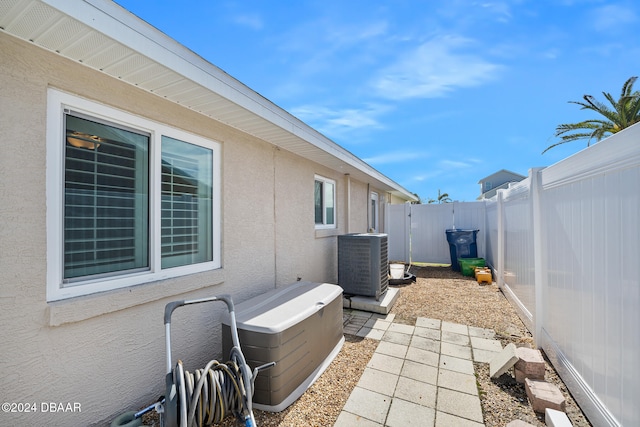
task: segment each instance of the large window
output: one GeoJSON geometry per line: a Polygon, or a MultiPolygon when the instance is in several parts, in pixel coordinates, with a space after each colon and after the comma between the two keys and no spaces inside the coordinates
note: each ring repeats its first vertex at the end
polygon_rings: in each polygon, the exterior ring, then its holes
{"type": "Polygon", "coordinates": [[[47,300],[57,300],[220,267],[219,180],[219,145],[215,142],[89,101],[51,89],[48,101],[47,160],[47,261],[47,300]]]}
{"type": "Polygon", "coordinates": [[[65,137],[61,144],[64,148],[64,202],[63,235],[64,243],[63,278],[66,285],[81,278],[149,268],[148,250],[149,174],[148,150],[149,146],[149,135],[132,132],[110,125],[79,117],[78,113],[68,111],[64,113],[65,137]]]}
{"type": "Polygon", "coordinates": [[[318,176],[315,176],[315,189],[314,193],[315,199],[315,222],[316,228],[336,228],[336,208],[335,181],[318,176]]]}

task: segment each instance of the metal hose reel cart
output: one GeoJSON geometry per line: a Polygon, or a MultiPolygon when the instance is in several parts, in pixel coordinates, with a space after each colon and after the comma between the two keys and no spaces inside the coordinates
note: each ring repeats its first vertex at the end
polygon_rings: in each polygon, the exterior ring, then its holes
{"type": "Polygon", "coordinates": [[[161,426],[166,427],[181,427],[206,425],[222,420],[230,411],[243,421],[247,427],[256,426],[252,401],[255,378],[260,370],[274,366],[273,362],[255,368],[252,373],[241,350],[238,336],[233,302],[229,294],[208,298],[170,302],[165,307],[164,317],[166,345],[166,374],[165,378],[166,392],[164,403],[156,405],[156,410],[161,414],[161,426]],[[171,316],[174,310],[183,306],[203,303],[221,301],[226,303],[230,316],[230,324],[233,346],[230,352],[229,361],[223,364],[213,360],[208,363],[204,369],[197,371],[192,375],[185,371],[180,360],[174,368],[171,355],[171,316]]]}

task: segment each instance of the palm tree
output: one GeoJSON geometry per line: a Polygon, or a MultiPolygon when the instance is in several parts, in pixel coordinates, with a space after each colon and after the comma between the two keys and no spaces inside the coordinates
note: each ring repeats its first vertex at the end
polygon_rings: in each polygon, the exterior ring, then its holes
{"type": "Polygon", "coordinates": [[[604,97],[611,103],[612,108],[597,100],[592,95],[583,95],[585,102],[577,101],[568,101],[581,106],[584,109],[592,110],[600,114],[605,119],[594,119],[572,124],[561,124],[556,127],[555,137],[561,137],[561,141],[546,148],[543,153],[556,146],[579,139],[588,139],[587,147],[591,144],[591,140],[595,138],[597,142],[609,135],[615,133],[640,121],[640,91],[633,92],[633,86],[638,77],[634,76],[628,79],[623,85],[620,97],[616,102],[609,93],[603,92],[604,97]],[[574,133],[568,132],[577,131],[574,133]]]}
{"type": "Polygon", "coordinates": [[[443,203],[449,203],[453,200],[449,197],[448,193],[441,193],[441,189],[438,189],[438,197],[437,199],[429,198],[428,199],[427,203],[430,204],[436,203],[436,202],[440,204],[443,203]]]}
{"type": "Polygon", "coordinates": [[[438,189],[438,203],[448,203],[452,201],[448,194],[449,193],[441,193],[440,189],[438,189]]]}

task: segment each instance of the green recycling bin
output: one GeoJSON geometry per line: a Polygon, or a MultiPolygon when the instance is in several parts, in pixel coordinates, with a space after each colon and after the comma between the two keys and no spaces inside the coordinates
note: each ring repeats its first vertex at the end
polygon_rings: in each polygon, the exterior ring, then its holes
{"type": "Polygon", "coordinates": [[[472,277],[475,275],[475,267],[484,267],[486,266],[484,258],[459,258],[458,261],[462,275],[472,277]]]}

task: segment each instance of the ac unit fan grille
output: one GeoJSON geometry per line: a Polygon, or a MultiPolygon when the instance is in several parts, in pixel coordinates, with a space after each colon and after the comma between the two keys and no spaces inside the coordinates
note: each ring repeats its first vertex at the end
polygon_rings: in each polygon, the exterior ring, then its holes
{"type": "Polygon", "coordinates": [[[388,285],[388,257],[387,234],[346,234],[338,237],[338,283],[343,289],[345,294],[368,296],[373,296],[377,299],[386,292],[388,285]]]}

